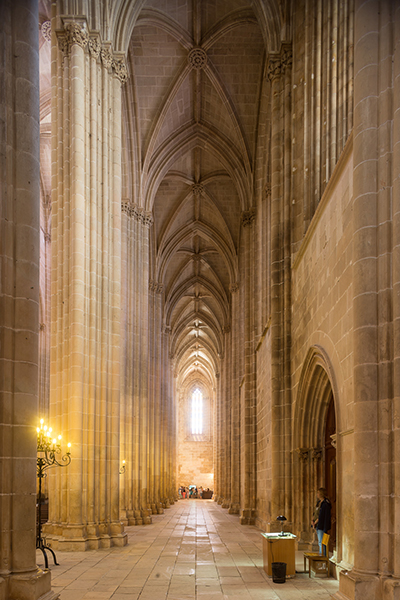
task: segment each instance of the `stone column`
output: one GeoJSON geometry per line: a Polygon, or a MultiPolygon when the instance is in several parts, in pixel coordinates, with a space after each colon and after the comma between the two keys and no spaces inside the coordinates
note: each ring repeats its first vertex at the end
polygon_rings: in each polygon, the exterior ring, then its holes
{"type": "Polygon", "coordinates": [[[253,524],[255,519],[256,487],[256,451],[255,447],[256,439],[255,407],[256,399],[256,388],[255,381],[256,377],[255,350],[255,338],[254,315],[255,311],[254,298],[254,270],[255,266],[254,255],[254,230],[255,210],[249,210],[242,214],[243,263],[244,267],[243,287],[245,311],[244,334],[244,379],[242,403],[240,407],[241,439],[241,497],[240,520],[241,524],[253,524]]]}
{"type": "Polygon", "coordinates": [[[52,305],[51,397],[50,416],[52,427],[72,443],[72,463],[67,469],[54,470],[49,481],[49,523],[46,527],[46,535],[54,547],[71,550],[125,545],[127,541],[119,516],[120,416],[121,206],[121,85],[126,79],[126,71],[120,59],[112,56],[109,45],[103,47],[97,33],[89,33],[85,18],[58,17],[53,6],[52,91],[52,305]]]}
{"type": "Polygon", "coordinates": [[[124,267],[123,288],[123,349],[124,362],[122,371],[124,403],[121,426],[125,447],[126,470],[125,475],[125,506],[122,512],[130,525],[138,525],[151,523],[150,492],[148,485],[151,463],[149,459],[148,446],[150,433],[149,424],[149,391],[148,387],[149,341],[149,228],[151,216],[138,207],[124,201],[122,214],[123,220],[124,267]]]}
{"type": "Polygon", "coordinates": [[[224,435],[224,461],[226,465],[225,470],[225,486],[222,507],[230,509],[231,503],[232,478],[237,477],[237,466],[232,466],[232,451],[233,449],[231,441],[233,420],[232,415],[232,389],[231,366],[231,360],[230,327],[224,327],[224,338],[221,375],[217,374],[216,399],[217,404],[223,401],[224,435]]]}
{"type": "Polygon", "coordinates": [[[238,355],[238,345],[241,344],[239,326],[239,304],[238,283],[233,283],[230,288],[231,296],[231,319],[232,327],[229,335],[231,350],[230,370],[229,370],[231,382],[230,390],[231,426],[231,437],[230,441],[231,447],[231,502],[229,510],[229,514],[239,514],[240,508],[240,429],[239,382],[238,355]]]}
{"type": "Polygon", "coordinates": [[[151,403],[149,437],[149,448],[151,460],[151,467],[149,472],[151,480],[150,489],[151,499],[151,509],[153,514],[161,514],[163,510],[161,505],[160,486],[161,452],[161,421],[162,389],[162,357],[161,346],[162,342],[161,327],[162,299],[163,285],[155,281],[151,281],[149,286],[150,294],[150,307],[151,315],[149,328],[151,344],[150,347],[150,392],[151,403]]]}
{"type": "Polygon", "coordinates": [[[36,427],[38,416],[39,288],[40,203],[39,134],[39,80],[38,5],[34,0],[6,0],[0,3],[1,30],[0,35],[0,154],[0,428],[0,460],[1,464],[0,493],[1,542],[0,547],[0,599],[35,600],[41,598],[52,599],[58,596],[51,591],[51,576],[49,571],[44,572],[36,567],[36,427]]]}
{"type": "Polygon", "coordinates": [[[290,466],[289,450],[291,446],[287,438],[290,430],[290,245],[290,153],[290,84],[291,51],[289,46],[283,44],[281,52],[269,55],[268,76],[271,83],[271,239],[271,375],[272,406],[271,411],[271,518],[273,519],[279,514],[286,513],[287,519],[291,511],[290,490],[290,477],[287,471],[290,466]],[[285,152],[289,153],[289,158],[285,156],[285,152]]]}
{"type": "Polygon", "coordinates": [[[339,598],[370,600],[399,597],[384,595],[378,573],[384,572],[389,555],[382,562],[381,551],[393,530],[386,532],[385,515],[389,507],[386,502],[387,482],[381,463],[387,455],[386,441],[387,427],[385,413],[390,409],[391,379],[386,352],[390,345],[387,339],[387,320],[389,308],[387,294],[388,273],[385,264],[387,257],[387,244],[390,239],[390,206],[387,193],[382,194],[377,191],[384,188],[383,181],[390,185],[390,175],[382,172],[379,158],[380,148],[385,150],[384,163],[388,160],[387,134],[379,130],[380,122],[392,117],[387,111],[387,99],[380,93],[391,84],[391,59],[383,45],[384,37],[390,40],[390,30],[385,29],[385,8],[389,4],[376,0],[357,0],[355,4],[354,125],[354,170],[353,180],[354,210],[354,298],[353,303],[354,325],[354,490],[354,569],[348,574],[341,573],[339,598]],[[382,120],[380,109],[386,108],[386,114],[382,120]],[[386,223],[386,231],[382,231],[379,222],[386,223]],[[386,64],[379,61],[387,56],[386,64]]]}
{"type": "MultiPolygon", "coordinates": [[[[400,415],[400,4],[393,10],[394,32],[394,38],[393,42],[394,48],[394,93],[393,112],[394,116],[393,131],[393,171],[394,175],[393,184],[393,322],[394,356],[393,371],[394,375],[393,390],[394,401],[393,406],[393,414],[400,415]]],[[[397,474],[393,487],[394,497],[392,501],[393,505],[394,524],[393,529],[393,544],[391,550],[393,558],[393,576],[400,579],[400,478],[397,474]]],[[[396,418],[393,423],[394,437],[394,448],[400,448],[400,419],[396,418]]],[[[400,473],[400,453],[396,451],[393,458],[394,464],[393,472],[400,473]]]]}

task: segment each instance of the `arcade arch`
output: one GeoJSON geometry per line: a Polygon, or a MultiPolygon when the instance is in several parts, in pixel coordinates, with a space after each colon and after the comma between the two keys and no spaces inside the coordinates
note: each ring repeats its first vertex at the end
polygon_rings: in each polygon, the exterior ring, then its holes
{"type": "Polygon", "coordinates": [[[299,536],[299,548],[307,548],[315,544],[315,537],[311,525],[311,519],[316,503],[316,492],[319,487],[325,487],[332,502],[332,520],[334,524],[331,531],[331,549],[336,550],[336,471],[337,467],[336,452],[336,415],[338,399],[333,370],[328,356],[321,347],[315,346],[310,349],[303,367],[294,414],[294,459],[293,518],[295,530],[299,536]]]}

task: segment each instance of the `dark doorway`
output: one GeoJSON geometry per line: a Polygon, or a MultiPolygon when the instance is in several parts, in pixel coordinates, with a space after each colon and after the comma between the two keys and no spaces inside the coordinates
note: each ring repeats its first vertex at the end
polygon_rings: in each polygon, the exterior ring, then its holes
{"type": "Polygon", "coordinates": [[[330,534],[330,539],[329,550],[333,552],[336,548],[336,422],[333,395],[331,395],[327,413],[325,432],[325,486],[332,505],[332,524],[330,534]]]}

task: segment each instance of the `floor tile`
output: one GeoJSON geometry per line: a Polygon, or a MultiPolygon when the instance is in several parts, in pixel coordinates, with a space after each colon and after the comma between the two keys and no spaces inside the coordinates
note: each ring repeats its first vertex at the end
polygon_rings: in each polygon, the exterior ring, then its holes
{"type": "MultiPolygon", "coordinates": [[[[251,526],[240,526],[238,515],[230,515],[213,501],[193,500],[177,502],[162,515],[153,515],[153,524],[146,526],[126,527],[129,543],[125,548],[113,548],[73,553],[57,552],[58,566],[50,565],[54,592],[60,593],[60,600],[329,600],[338,589],[338,582],[332,579],[310,579],[307,574],[300,572],[283,584],[276,584],[266,574],[263,568],[262,549],[262,538],[258,529],[251,526]]],[[[296,554],[296,569],[302,572],[303,566],[302,552],[296,554]]],[[[38,565],[43,557],[37,554],[38,565]]]]}

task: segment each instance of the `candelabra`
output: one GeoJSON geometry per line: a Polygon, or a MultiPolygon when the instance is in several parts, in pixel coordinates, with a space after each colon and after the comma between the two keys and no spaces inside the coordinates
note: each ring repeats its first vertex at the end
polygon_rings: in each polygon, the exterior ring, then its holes
{"type": "Polygon", "coordinates": [[[123,460],[122,463],[122,465],[119,471],[119,474],[124,474],[126,469],[125,462],[125,460],[123,460]]]}
{"type": "Polygon", "coordinates": [[[44,423],[44,419],[40,419],[40,427],[37,428],[37,465],[38,489],[39,506],[38,507],[38,522],[36,542],[36,548],[41,550],[43,554],[45,562],[45,568],[48,569],[48,560],[46,552],[48,549],[53,556],[54,564],[58,565],[54,551],[46,544],[42,534],[41,509],[42,479],[47,476],[46,471],[52,467],[64,467],[69,465],[71,461],[71,456],[70,451],[71,443],[68,444],[68,450],[65,455],[60,457],[59,461],[56,456],[61,454],[61,434],[57,438],[53,438],[52,433],[52,428],[48,428],[44,423]]]}

